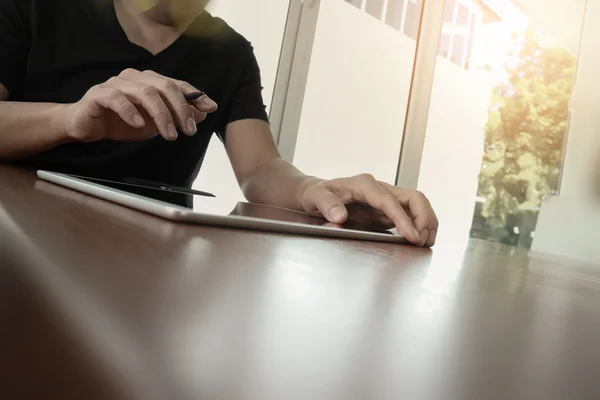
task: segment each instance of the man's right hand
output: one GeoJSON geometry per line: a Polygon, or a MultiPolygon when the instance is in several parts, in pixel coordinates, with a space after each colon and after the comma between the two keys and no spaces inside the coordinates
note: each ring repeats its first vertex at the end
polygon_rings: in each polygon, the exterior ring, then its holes
{"type": "Polygon", "coordinates": [[[183,134],[191,136],[197,132],[196,124],[204,120],[208,114],[217,110],[217,104],[205,95],[196,100],[187,102],[183,95],[200,91],[189,83],[166,77],[151,71],[142,72],[132,69],[127,69],[120,74],[99,85],[92,87],[79,102],[64,106],[64,128],[69,138],[76,141],[91,142],[107,139],[121,141],[138,141],[147,139],[159,134],[165,139],[171,141],[177,139],[177,126],[183,134]]]}

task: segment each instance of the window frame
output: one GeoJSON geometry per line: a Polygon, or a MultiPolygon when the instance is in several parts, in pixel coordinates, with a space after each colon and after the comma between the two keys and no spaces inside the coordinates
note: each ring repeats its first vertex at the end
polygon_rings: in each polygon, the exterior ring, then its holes
{"type": "Polygon", "coordinates": [[[474,41],[483,19],[483,13],[479,5],[470,0],[456,0],[454,4],[452,22],[444,22],[442,26],[442,35],[446,35],[450,36],[447,54],[440,54],[440,56],[448,60],[463,69],[468,70],[472,60],[474,41]],[[463,56],[461,62],[457,63],[452,60],[452,56],[454,48],[456,35],[464,37],[464,43],[463,56]],[[458,14],[458,10],[461,5],[467,9],[468,15],[467,25],[457,24],[458,14]],[[471,33],[471,24],[475,18],[475,29],[471,33]],[[464,33],[459,32],[464,28],[464,33]]]}
{"type": "MultiPolygon", "coordinates": [[[[272,104],[271,117],[273,134],[283,159],[293,162],[304,97],[321,0],[290,0],[290,10],[286,32],[289,38],[285,38],[276,81],[272,104]]],[[[417,41],[406,119],[403,127],[398,127],[404,131],[397,168],[395,183],[400,186],[417,189],[417,187],[429,113],[429,109],[443,21],[445,0],[424,0],[421,12],[421,21],[417,41]]],[[[360,8],[364,11],[366,1],[362,0],[360,8]]],[[[349,5],[353,5],[350,1],[345,0],[349,5]]],[[[386,22],[382,14],[382,23],[386,22]]]]}

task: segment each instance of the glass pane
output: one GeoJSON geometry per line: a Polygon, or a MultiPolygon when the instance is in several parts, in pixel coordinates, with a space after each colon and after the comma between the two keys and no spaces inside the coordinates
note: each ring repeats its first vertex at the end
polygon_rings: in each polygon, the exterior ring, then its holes
{"type": "Polygon", "coordinates": [[[443,34],[441,38],[440,44],[439,47],[439,55],[445,58],[449,57],[450,43],[451,35],[447,34],[443,34]]]}
{"type": "Polygon", "coordinates": [[[444,23],[448,23],[452,24],[454,21],[454,13],[456,2],[458,0],[446,0],[445,7],[444,19],[444,23]]]}
{"type": "MultiPolygon", "coordinates": [[[[325,178],[334,178],[367,172],[373,174],[377,179],[391,183],[395,182],[404,129],[404,124],[413,68],[416,42],[399,31],[390,28],[385,21],[377,20],[364,11],[340,0],[321,1],[300,121],[293,163],[306,173],[325,178]]],[[[417,30],[420,17],[413,8],[412,18],[417,30]]]]}
{"type": "Polygon", "coordinates": [[[469,12],[467,8],[462,4],[458,4],[456,24],[457,23],[458,25],[467,26],[468,24],[469,12]]]}
{"type": "Polygon", "coordinates": [[[366,0],[366,4],[365,11],[369,14],[378,19],[381,19],[383,14],[384,0],[366,0]]]}
{"type": "Polygon", "coordinates": [[[347,0],[345,1],[353,5],[358,8],[361,8],[363,0],[347,0]]]}
{"type": "Polygon", "coordinates": [[[476,35],[476,27],[478,20],[476,15],[472,15],[471,21],[470,22],[468,42],[467,46],[466,63],[465,68],[468,69],[470,68],[471,61],[473,50],[474,42],[476,35]]]}
{"type": "Polygon", "coordinates": [[[453,44],[452,48],[451,61],[461,68],[463,67],[463,57],[465,56],[466,44],[466,40],[464,36],[460,35],[455,35],[453,44]]]}
{"type": "MultiPolygon", "coordinates": [[[[455,33],[451,60],[439,57],[436,68],[418,187],[429,196],[441,222],[441,241],[465,242],[472,237],[528,248],[532,241],[542,198],[557,191],[562,162],[562,153],[567,134],[570,98],[574,83],[579,43],[573,43],[571,33],[581,32],[583,15],[566,12],[531,16],[515,6],[505,7],[500,14],[484,6],[484,2],[460,1],[474,13],[468,28],[469,39],[455,33]],[[556,18],[570,31],[553,29],[552,18],[556,18]],[[468,70],[462,67],[462,55],[471,60],[468,70]],[[561,20],[563,15],[572,17],[569,21],[561,20]],[[535,21],[545,21],[548,25],[538,25],[535,21]]],[[[552,1],[555,10],[572,6],[574,2],[552,1]]],[[[441,39],[441,48],[447,47],[448,39],[445,34],[441,39]]],[[[459,11],[456,18],[464,23],[464,15],[459,11]]],[[[545,7],[537,7],[540,13],[545,13],[545,7]]]]}
{"type": "Polygon", "coordinates": [[[416,40],[418,36],[418,32],[422,10],[423,0],[409,0],[407,7],[407,13],[405,23],[404,33],[408,36],[414,40],[416,40]]]}
{"type": "Polygon", "coordinates": [[[398,30],[401,28],[403,18],[404,6],[405,0],[388,0],[388,3],[386,17],[386,23],[390,26],[398,30]]]}

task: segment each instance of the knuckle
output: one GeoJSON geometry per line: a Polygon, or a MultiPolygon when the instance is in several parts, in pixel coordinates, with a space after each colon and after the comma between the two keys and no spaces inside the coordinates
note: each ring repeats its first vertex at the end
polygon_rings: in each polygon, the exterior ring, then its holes
{"type": "Polygon", "coordinates": [[[107,85],[113,86],[117,85],[120,80],[120,78],[116,77],[112,76],[114,77],[109,78],[106,82],[107,85]]]}
{"type": "Polygon", "coordinates": [[[421,203],[430,208],[431,208],[431,204],[429,199],[423,192],[417,191],[416,190],[415,197],[419,203],[421,203]]]}
{"type": "Polygon", "coordinates": [[[415,190],[415,196],[419,199],[423,200],[427,200],[427,196],[422,192],[417,190],[416,192],[415,190]]]}
{"type": "Polygon", "coordinates": [[[148,85],[140,85],[139,90],[142,96],[149,97],[155,97],[159,96],[159,92],[155,87],[148,85]]]}
{"type": "Polygon", "coordinates": [[[120,100],[116,100],[115,103],[118,108],[123,111],[130,111],[132,110],[132,106],[130,102],[126,99],[118,99],[120,100]]]}
{"type": "Polygon", "coordinates": [[[157,112],[155,116],[153,117],[160,119],[169,120],[173,119],[172,118],[170,111],[165,107],[161,107],[157,112]]]}
{"type": "Polygon", "coordinates": [[[162,86],[164,91],[178,91],[180,90],[178,85],[174,82],[171,80],[167,80],[164,80],[162,86]]]}
{"type": "Polygon", "coordinates": [[[363,173],[358,176],[359,179],[365,182],[371,182],[375,181],[375,179],[373,175],[369,173],[363,173]]]}
{"type": "Polygon", "coordinates": [[[179,88],[184,89],[190,91],[198,91],[198,89],[189,83],[188,82],[175,79],[172,79],[172,80],[179,88]]]}
{"type": "Polygon", "coordinates": [[[187,119],[187,118],[191,118],[195,119],[195,116],[192,108],[189,104],[185,103],[180,103],[178,107],[177,108],[176,113],[180,116],[187,119]]]}
{"type": "Polygon", "coordinates": [[[103,86],[100,84],[98,84],[93,86],[88,90],[88,94],[92,95],[97,93],[99,90],[103,89],[103,86]]]}
{"type": "Polygon", "coordinates": [[[112,88],[107,88],[106,97],[112,101],[115,101],[122,100],[122,95],[120,91],[116,89],[112,88]]]}
{"type": "Polygon", "coordinates": [[[124,70],[118,75],[121,77],[125,77],[133,75],[138,73],[139,71],[133,68],[128,68],[124,70]]]}
{"type": "Polygon", "coordinates": [[[108,98],[114,105],[116,107],[121,110],[127,110],[130,106],[131,105],[128,99],[124,96],[117,90],[115,90],[108,94],[108,98]]]}
{"type": "Polygon", "coordinates": [[[178,109],[180,110],[187,115],[192,116],[194,115],[194,111],[192,106],[188,103],[185,101],[183,101],[178,104],[178,109]]]}
{"type": "Polygon", "coordinates": [[[399,206],[399,204],[397,200],[394,196],[390,194],[386,194],[382,200],[383,203],[392,209],[397,209],[399,206]]]}

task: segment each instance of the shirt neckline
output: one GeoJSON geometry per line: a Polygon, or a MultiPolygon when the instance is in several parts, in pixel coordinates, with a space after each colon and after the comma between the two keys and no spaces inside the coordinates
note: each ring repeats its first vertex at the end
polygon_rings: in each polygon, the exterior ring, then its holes
{"type": "Polygon", "coordinates": [[[117,33],[121,42],[125,45],[132,48],[148,57],[155,58],[159,58],[169,53],[181,45],[182,42],[186,40],[187,34],[193,29],[197,29],[198,25],[204,23],[209,14],[206,10],[199,14],[182,34],[171,44],[159,52],[155,54],[143,47],[130,41],[127,35],[119,21],[115,10],[114,0],[110,0],[109,13],[110,23],[117,33]]]}

